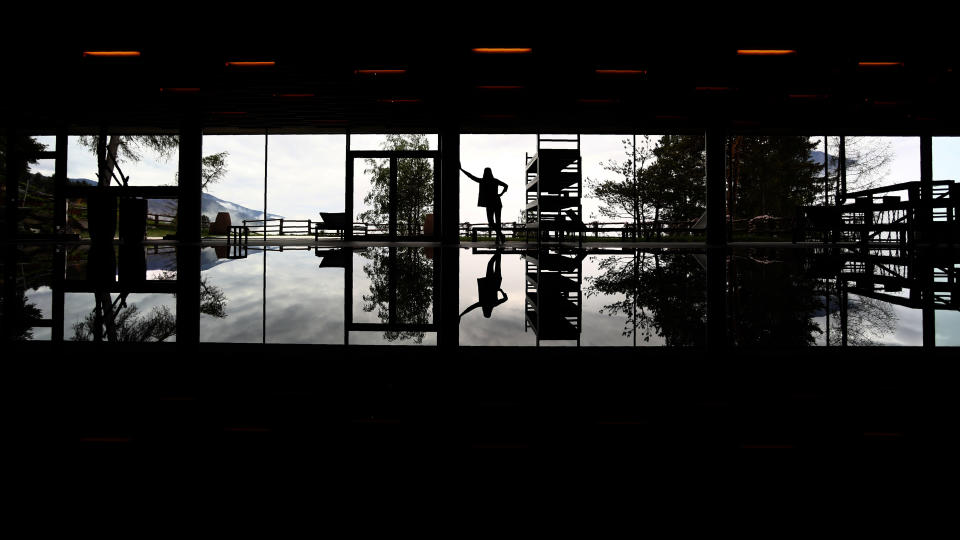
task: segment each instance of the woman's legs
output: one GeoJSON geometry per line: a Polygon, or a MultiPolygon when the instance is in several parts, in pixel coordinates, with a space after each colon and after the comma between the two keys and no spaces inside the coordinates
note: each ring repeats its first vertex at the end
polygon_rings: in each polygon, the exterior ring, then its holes
{"type": "Polygon", "coordinates": [[[502,206],[498,205],[495,209],[495,219],[496,223],[495,228],[498,238],[501,242],[505,242],[505,237],[502,232],[501,223],[501,214],[502,206]]]}
{"type": "Polygon", "coordinates": [[[486,209],[489,227],[496,233],[496,239],[498,242],[505,241],[505,237],[502,232],[501,225],[501,216],[502,204],[495,207],[488,206],[486,209]]]}

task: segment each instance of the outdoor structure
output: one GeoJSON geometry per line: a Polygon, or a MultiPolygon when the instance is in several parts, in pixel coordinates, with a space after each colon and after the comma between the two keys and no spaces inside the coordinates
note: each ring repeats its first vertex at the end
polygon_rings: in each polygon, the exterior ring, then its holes
{"type": "Polygon", "coordinates": [[[529,327],[537,336],[537,346],[543,340],[574,340],[579,347],[582,324],[582,262],[587,252],[565,252],[561,250],[540,249],[525,251],[524,256],[526,269],[525,276],[526,310],[525,329],[529,327]]]}
{"type": "Polygon", "coordinates": [[[583,182],[582,175],[582,158],[580,154],[580,138],[578,134],[575,138],[546,138],[538,133],[536,153],[532,156],[527,155],[525,162],[526,184],[526,205],[525,209],[527,235],[534,231],[538,242],[552,234],[561,239],[569,232],[576,233],[583,230],[582,211],[583,182]],[[545,147],[543,143],[552,143],[554,147],[545,147]]]}

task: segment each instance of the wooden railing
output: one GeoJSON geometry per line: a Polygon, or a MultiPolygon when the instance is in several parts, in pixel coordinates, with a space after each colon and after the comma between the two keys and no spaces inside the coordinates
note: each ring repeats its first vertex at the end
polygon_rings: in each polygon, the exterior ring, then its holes
{"type": "MultiPolygon", "coordinates": [[[[671,222],[662,221],[641,223],[636,225],[630,222],[586,222],[582,231],[576,231],[572,229],[567,232],[583,232],[585,237],[602,238],[618,238],[624,240],[633,240],[636,236],[639,241],[657,238],[668,234],[687,233],[702,233],[704,232],[690,229],[695,220],[671,222]]],[[[461,236],[469,237],[476,242],[480,237],[493,238],[493,230],[488,224],[474,224],[462,223],[459,228],[461,236]]],[[[522,238],[529,231],[524,223],[504,222],[501,227],[505,236],[509,238],[522,238]]]]}
{"type": "Polygon", "coordinates": [[[149,213],[146,215],[147,219],[147,225],[157,228],[161,227],[161,225],[165,226],[173,226],[176,216],[167,215],[161,214],[153,214],[149,213]]]}
{"type": "Polygon", "coordinates": [[[313,235],[313,221],[309,219],[301,220],[281,218],[277,219],[257,220],[243,220],[243,226],[246,227],[250,234],[262,236],[304,236],[313,235]]]}

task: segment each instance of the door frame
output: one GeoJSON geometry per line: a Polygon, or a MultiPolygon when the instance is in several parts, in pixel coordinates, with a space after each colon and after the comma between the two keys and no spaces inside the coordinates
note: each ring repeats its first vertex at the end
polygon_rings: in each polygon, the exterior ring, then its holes
{"type": "Polygon", "coordinates": [[[435,241],[440,238],[439,223],[440,210],[441,184],[440,168],[441,164],[441,150],[407,150],[401,151],[379,150],[351,150],[348,135],[346,151],[346,182],[345,203],[348,226],[345,232],[345,240],[354,240],[352,225],[354,217],[353,199],[354,195],[354,160],[359,159],[388,159],[390,164],[390,191],[389,228],[388,237],[389,241],[410,240],[435,241]],[[406,158],[433,158],[434,186],[433,208],[434,224],[432,234],[416,237],[398,236],[397,231],[397,221],[396,204],[398,160],[406,158]]]}

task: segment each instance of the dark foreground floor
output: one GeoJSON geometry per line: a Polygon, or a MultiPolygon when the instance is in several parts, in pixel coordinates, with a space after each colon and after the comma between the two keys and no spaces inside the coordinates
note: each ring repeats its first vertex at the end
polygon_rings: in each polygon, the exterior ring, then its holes
{"type": "Polygon", "coordinates": [[[955,398],[948,385],[947,365],[955,360],[956,350],[886,349],[795,351],[738,351],[720,355],[697,351],[593,349],[589,350],[460,348],[449,351],[399,347],[337,347],[200,345],[187,356],[175,347],[70,346],[69,357],[55,358],[62,351],[49,344],[30,344],[15,352],[21,391],[45,397],[72,420],[73,439],[81,449],[95,453],[177,448],[195,450],[235,447],[290,446],[331,455],[351,456],[356,450],[409,451],[503,447],[578,449],[619,448],[666,451],[747,447],[932,447],[945,441],[955,398]],[[58,383],[35,385],[45,377],[58,383]]]}

